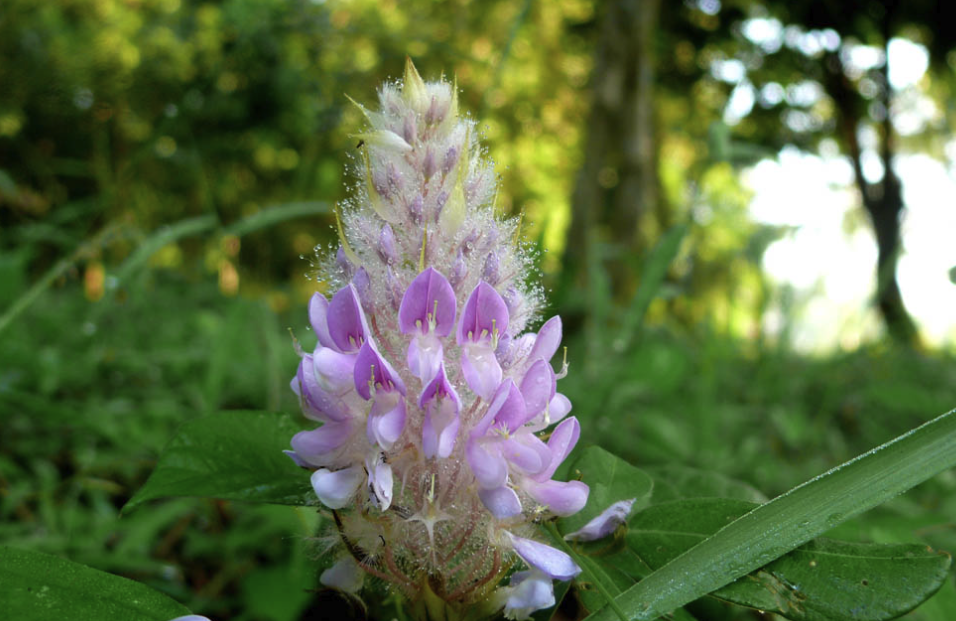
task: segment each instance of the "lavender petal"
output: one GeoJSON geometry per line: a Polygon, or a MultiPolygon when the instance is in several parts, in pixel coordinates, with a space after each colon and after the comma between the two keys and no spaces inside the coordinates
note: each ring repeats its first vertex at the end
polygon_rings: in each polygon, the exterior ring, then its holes
{"type": "Polygon", "coordinates": [[[554,579],[563,580],[569,580],[579,574],[581,570],[566,553],[536,541],[515,536],[505,530],[516,552],[529,566],[540,571],[554,579]]]}
{"type": "Polygon", "coordinates": [[[333,472],[323,468],[315,472],[311,477],[311,482],[314,489],[321,502],[330,509],[339,509],[348,505],[365,478],[364,469],[359,464],[345,469],[333,472]]]}
{"type": "Polygon", "coordinates": [[[514,490],[506,486],[502,486],[494,489],[479,489],[478,494],[483,504],[496,519],[504,519],[520,515],[522,510],[519,498],[514,490]]]}
{"type": "Polygon", "coordinates": [[[565,541],[591,541],[603,538],[614,532],[620,525],[625,523],[636,498],[632,498],[615,502],[586,524],[580,529],[564,536],[565,541]]]}

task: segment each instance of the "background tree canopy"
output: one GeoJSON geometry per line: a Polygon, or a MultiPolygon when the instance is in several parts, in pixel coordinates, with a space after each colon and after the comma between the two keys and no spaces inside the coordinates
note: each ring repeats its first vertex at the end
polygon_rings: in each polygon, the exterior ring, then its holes
{"type": "MultiPolygon", "coordinates": [[[[157,504],[119,520],[116,512],[142,483],[171,431],[184,420],[219,409],[298,410],[287,384],[297,362],[286,329],[307,342],[305,302],[326,284],[314,281],[310,260],[336,243],[334,206],[349,193],[361,114],[348,98],[371,104],[381,79],[400,76],[408,55],[426,79],[442,74],[456,77],[463,108],[476,118],[502,181],[496,209],[522,218],[521,233],[537,257],[552,302],[545,315],[562,314],[570,338],[568,391],[588,439],[643,464],[683,464],[738,478],[771,496],[956,404],[954,245],[956,172],[956,38],[953,7],[941,0],[824,2],[812,1],[476,0],[4,0],[0,5],[0,465],[0,541],[56,554],[149,583],[214,618],[290,620],[341,601],[313,590],[318,552],[300,543],[315,530],[316,515],[300,509],[183,500],[157,504]]],[[[944,474],[907,498],[841,527],[845,537],[956,548],[951,519],[956,479],[944,474]]],[[[952,580],[912,618],[944,621],[956,606],[952,580]]],[[[751,619],[743,608],[713,604],[700,619],[751,619]]]]}

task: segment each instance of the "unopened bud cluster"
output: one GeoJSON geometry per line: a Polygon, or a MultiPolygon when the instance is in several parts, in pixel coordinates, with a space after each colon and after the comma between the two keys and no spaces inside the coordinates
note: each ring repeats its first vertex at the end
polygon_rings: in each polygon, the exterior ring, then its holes
{"type": "Polygon", "coordinates": [[[419,616],[480,617],[500,612],[518,620],[554,603],[552,580],[569,580],[580,571],[568,555],[539,541],[535,523],[550,516],[574,514],[585,505],[589,490],[581,481],[559,482],[551,477],[578,441],[580,429],[567,398],[556,391],[556,382],[568,371],[560,356],[561,321],[554,316],[535,333],[524,332],[538,305],[540,293],[525,283],[531,264],[517,242],[517,222],[500,220],[493,212],[497,178],[476,140],[475,122],[460,115],[456,88],[444,81],[424,83],[409,60],[403,83],[382,86],[378,112],[360,106],[369,127],[360,134],[354,197],[342,205],[338,255],[326,262],[324,278],[339,288],[329,299],[317,293],[310,302],[309,319],[319,341],[313,353],[304,353],[292,384],[306,416],[322,424],[292,437],[290,457],[313,472],[311,480],[320,502],[333,512],[341,559],[321,576],[325,584],[356,592],[367,573],[385,581],[408,597],[419,616]]]}

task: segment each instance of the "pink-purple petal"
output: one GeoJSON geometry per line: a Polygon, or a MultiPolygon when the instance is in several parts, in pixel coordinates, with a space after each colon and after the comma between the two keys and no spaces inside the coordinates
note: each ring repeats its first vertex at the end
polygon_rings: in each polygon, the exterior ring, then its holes
{"type": "Polygon", "coordinates": [[[589,489],[587,485],[579,481],[562,482],[550,480],[540,483],[529,479],[523,486],[536,502],[547,507],[555,514],[561,516],[567,516],[575,514],[586,505],[589,493],[589,489]]]}
{"type": "Polygon", "coordinates": [[[352,353],[356,352],[368,338],[369,331],[358,293],[354,285],[349,284],[338,291],[333,297],[327,309],[328,325],[328,332],[333,342],[341,352],[352,353]]]}
{"type": "Polygon", "coordinates": [[[442,274],[433,268],[429,267],[418,275],[408,287],[402,299],[399,311],[399,329],[406,334],[414,333],[425,334],[432,332],[441,337],[448,336],[453,329],[456,311],[456,301],[453,287],[442,274]]]}
{"type": "Polygon", "coordinates": [[[330,394],[320,385],[314,366],[312,355],[304,355],[301,360],[296,377],[293,381],[293,389],[303,402],[303,412],[309,419],[327,421],[343,421],[349,417],[348,409],[343,405],[340,399],[330,394]]]}
{"type": "Polygon", "coordinates": [[[328,312],[329,302],[321,293],[315,293],[310,300],[308,310],[310,322],[313,330],[316,334],[319,342],[322,346],[326,347],[337,348],[329,333],[328,326],[328,312]]]}
{"type": "Polygon", "coordinates": [[[372,391],[379,391],[390,392],[397,391],[403,395],[405,394],[405,387],[400,377],[386,360],[380,355],[371,342],[365,342],[359,351],[355,361],[354,370],[354,386],[359,395],[368,400],[373,398],[372,391]]]}
{"type": "Polygon", "coordinates": [[[538,358],[542,358],[547,361],[551,360],[559,347],[562,337],[562,323],[559,315],[550,319],[540,328],[528,358],[532,360],[538,358]]]}
{"type": "Polygon", "coordinates": [[[481,281],[472,292],[466,302],[460,318],[457,333],[457,343],[462,346],[467,342],[477,342],[485,340],[496,340],[497,336],[507,332],[509,320],[507,308],[501,295],[488,283],[481,281]]]}
{"type": "Polygon", "coordinates": [[[520,389],[523,396],[530,416],[534,416],[544,411],[555,394],[556,382],[554,372],[549,362],[541,357],[530,366],[521,382],[520,389]]]}
{"type": "Polygon", "coordinates": [[[461,369],[467,384],[474,393],[483,399],[489,400],[495,392],[501,382],[502,370],[493,350],[489,344],[480,343],[474,344],[468,343],[462,348],[461,369]]]}
{"type": "Polygon", "coordinates": [[[564,395],[560,393],[556,393],[550,402],[548,409],[548,411],[550,422],[554,423],[563,419],[572,409],[572,405],[569,399],[564,395]]]}
{"type": "Polygon", "coordinates": [[[397,393],[384,394],[377,397],[368,416],[367,425],[367,436],[370,444],[376,444],[386,450],[390,449],[399,438],[404,428],[406,417],[406,410],[404,398],[397,393]]]}
{"type": "Polygon", "coordinates": [[[446,372],[443,362],[436,368],[436,372],[424,388],[418,402],[419,408],[425,408],[429,402],[436,398],[449,398],[454,402],[456,411],[460,411],[461,405],[460,399],[453,385],[448,381],[446,372]]]}
{"type": "Polygon", "coordinates": [[[518,441],[514,438],[510,438],[501,442],[501,452],[505,459],[517,468],[525,473],[530,475],[540,472],[547,466],[548,462],[542,458],[542,454],[533,447],[518,441]]]}
{"type": "Polygon", "coordinates": [[[511,396],[514,385],[513,380],[509,379],[501,383],[498,387],[485,413],[480,421],[472,428],[471,437],[475,438],[484,436],[494,423],[497,415],[511,396]]]}
{"type": "Polygon", "coordinates": [[[548,443],[552,456],[551,462],[546,469],[533,478],[540,482],[550,479],[557,468],[564,460],[577,443],[580,435],[580,425],[574,416],[561,422],[552,433],[548,443]]]}
{"type": "MultiPolygon", "coordinates": [[[[528,419],[528,412],[526,408],[525,401],[522,394],[512,380],[508,379],[504,383],[508,388],[508,394],[506,399],[498,407],[494,417],[494,426],[504,428],[510,433],[512,433],[519,429],[528,419]]],[[[497,398],[494,404],[498,404],[497,398]]]]}
{"type": "Polygon", "coordinates": [[[509,592],[505,603],[503,612],[506,619],[522,620],[530,618],[532,612],[552,607],[555,603],[552,579],[544,573],[534,570],[513,573],[508,588],[509,592]]]}
{"type": "Polygon", "coordinates": [[[529,566],[540,571],[554,579],[563,580],[569,580],[579,574],[581,570],[566,553],[536,541],[516,536],[506,531],[516,552],[529,566]]]}
{"type": "Polygon", "coordinates": [[[433,377],[443,359],[443,347],[439,338],[434,333],[428,334],[416,334],[409,343],[407,351],[406,362],[411,373],[423,381],[427,381],[433,377]]]}
{"type": "Polygon", "coordinates": [[[329,348],[318,347],[312,356],[312,361],[314,376],[319,386],[330,394],[336,396],[340,396],[352,389],[353,381],[353,370],[357,357],[353,354],[341,353],[329,348]]]}
{"type": "Polygon", "coordinates": [[[350,421],[334,423],[327,423],[313,430],[299,432],[292,437],[290,444],[299,458],[315,466],[327,465],[327,461],[323,458],[337,449],[347,442],[351,436],[353,429],[350,421]]]}
{"type": "Polygon", "coordinates": [[[365,479],[364,469],[359,464],[345,469],[333,472],[323,468],[312,474],[311,481],[314,490],[322,503],[330,509],[339,509],[348,505],[351,501],[359,487],[365,479]]]}
{"type": "Polygon", "coordinates": [[[521,446],[524,450],[532,452],[537,455],[536,461],[539,465],[533,467],[532,462],[526,462],[526,464],[515,462],[515,465],[522,469],[524,473],[530,476],[534,476],[546,469],[552,463],[552,453],[550,448],[540,439],[532,433],[529,428],[526,427],[521,429],[510,438],[509,442],[521,446]]]}
{"type": "Polygon", "coordinates": [[[504,519],[520,515],[522,511],[520,501],[515,491],[509,487],[505,486],[492,489],[479,489],[478,494],[483,504],[496,519],[504,519]]]}
{"type": "Polygon", "coordinates": [[[438,457],[443,459],[448,457],[454,448],[460,424],[459,416],[460,408],[460,401],[453,387],[447,381],[442,364],[435,377],[424,390],[419,401],[419,406],[425,410],[425,415],[422,430],[422,449],[426,458],[438,457]]]}
{"type": "Polygon", "coordinates": [[[621,525],[625,523],[636,498],[632,498],[615,502],[586,524],[580,529],[564,536],[564,540],[575,541],[591,541],[603,538],[611,534],[621,525]]]}
{"type": "Polygon", "coordinates": [[[508,468],[507,463],[500,453],[497,446],[491,442],[486,446],[478,440],[470,439],[466,446],[466,458],[473,473],[480,487],[488,489],[504,486],[508,478],[508,468]]]}

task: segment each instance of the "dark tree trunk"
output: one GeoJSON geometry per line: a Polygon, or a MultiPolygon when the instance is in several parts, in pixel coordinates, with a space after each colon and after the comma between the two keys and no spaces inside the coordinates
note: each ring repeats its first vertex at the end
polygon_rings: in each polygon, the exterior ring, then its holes
{"type": "MultiPolygon", "coordinates": [[[[588,123],[583,162],[572,199],[572,218],[565,247],[563,276],[558,298],[567,303],[586,282],[589,257],[593,257],[593,244],[598,240],[630,253],[640,247],[639,224],[641,216],[656,205],[659,195],[659,184],[654,126],[654,69],[653,42],[659,14],[660,0],[611,0],[604,3],[591,83],[593,97],[588,123]]],[[[612,288],[617,296],[623,295],[634,282],[626,261],[617,260],[608,265],[612,288]]]]}
{"type": "Polygon", "coordinates": [[[888,80],[888,68],[884,67],[882,81],[884,113],[881,158],[885,174],[879,184],[871,184],[864,178],[862,167],[862,152],[857,136],[861,115],[862,99],[846,78],[840,58],[834,54],[829,60],[830,73],[827,88],[837,107],[840,137],[853,166],[855,180],[875,234],[878,251],[876,271],[877,280],[875,303],[890,335],[896,341],[907,344],[916,344],[918,331],[903,302],[896,274],[900,245],[900,219],[904,206],[901,183],[893,168],[895,144],[891,118],[892,90],[888,80]]]}

